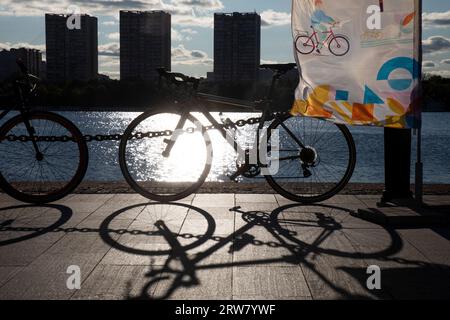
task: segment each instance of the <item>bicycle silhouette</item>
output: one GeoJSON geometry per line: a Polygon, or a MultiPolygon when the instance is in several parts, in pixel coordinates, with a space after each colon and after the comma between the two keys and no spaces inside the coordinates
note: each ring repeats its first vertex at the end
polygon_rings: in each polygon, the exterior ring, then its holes
{"type": "Polygon", "coordinates": [[[350,44],[346,36],[334,33],[333,28],[336,24],[336,22],[330,26],[329,31],[321,32],[323,34],[328,34],[327,38],[321,42],[318,36],[319,32],[312,26],[311,27],[314,32],[310,35],[298,35],[295,40],[295,46],[298,53],[305,55],[310,54],[314,51],[318,52],[320,55],[320,51],[325,45],[331,53],[336,56],[344,56],[349,52],[350,48],[350,44]]]}

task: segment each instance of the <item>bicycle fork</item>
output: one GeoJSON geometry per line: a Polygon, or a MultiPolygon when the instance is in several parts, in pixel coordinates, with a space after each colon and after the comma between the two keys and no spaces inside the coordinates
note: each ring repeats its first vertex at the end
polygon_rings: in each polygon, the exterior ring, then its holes
{"type": "Polygon", "coordinates": [[[169,139],[164,139],[164,143],[168,144],[162,154],[164,158],[168,158],[176,142],[178,137],[183,129],[186,123],[188,116],[188,112],[183,112],[179,121],[171,138],[169,139]]]}

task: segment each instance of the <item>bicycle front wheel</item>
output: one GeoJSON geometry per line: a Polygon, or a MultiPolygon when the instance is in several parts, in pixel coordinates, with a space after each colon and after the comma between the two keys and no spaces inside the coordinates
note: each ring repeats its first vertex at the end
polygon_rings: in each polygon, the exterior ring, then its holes
{"type": "Polygon", "coordinates": [[[348,40],[343,36],[335,36],[334,38],[330,40],[329,45],[329,50],[333,55],[338,56],[343,56],[347,54],[349,52],[350,48],[350,44],[348,40]]]}
{"type": "Polygon", "coordinates": [[[26,121],[22,115],[12,118],[0,128],[0,186],[6,193],[20,201],[31,203],[49,203],[63,198],[75,189],[82,180],[86,172],[88,164],[88,148],[79,129],[67,119],[57,114],[44,112],[39,112],[28,115],[26,121]],[[31,137],[27,127],[28,122],[31,127],[33,139],[31,137]],[[32,140],[36,141],[37,149],[33,144],[32,140]],[[65,141],[58,139],[65,136],[65,141]]]}
{"type": "Polygon", "coordinates": [[[306,117],[295,117],[288,115],[283,118],[275,121],[270,125],[268,133],[269,138],[275,129],[279,135],[279,142],[278,155],[275,155],[269,139],[268,145],[268,152],[272,162],[278,160],[278,171],[271,176],[267,175],[266,179],[273,189],[286,198],[301,203],[314,203],[324,201],[334,196],[344,188],[352,176],[356,162],[356,151],[354,141],[350,132],[347,127],[323,120],[306,117]],[[302,146],[297,142],[301,142],[302,146]]]}
{"type": "Polygon", "coordinates": [[[134,120],[125,131],[120,144],[119,153],[119,161],[122,172],[127,182],[136,192],[154,201],[163,202],[177,201],[186,197],[198,190],[207,177],[211,168],[212,156],[212,148],[209,136],[198,120],[189,114],[180,130],[176,130],[182,119],[182,115],[178,113],[151,112],[143,114],[134,120]],[[173,142],[173,146],[169,151],[168,146],[173,142]]]}

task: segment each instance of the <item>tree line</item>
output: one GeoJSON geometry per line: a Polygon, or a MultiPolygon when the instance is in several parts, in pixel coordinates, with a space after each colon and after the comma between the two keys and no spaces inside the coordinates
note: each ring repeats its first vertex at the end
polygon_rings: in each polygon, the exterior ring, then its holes
{"type": "MultiPolygon", "coordinates": [[[[33,101],[33,105],[57,108],[61,106],[74,107],[80,107],[80,109],[86,109],[98,107],[129,108],[137,108],[148,109],[159,104],[169,96],[180,95],[179,100],[189,95],[189,88],[173,88],[163,83],[140,81],[99,80],[87,82],[71,82],[60,84],[40,83],[36,97],[33,101]]],[[[215,95],[251,101],[259,100],[266,96],[270,85],[269,81],[261,82],[219,83],[202,81],[198,91],[215,95]]],[[[424,104],[425,111],[450,111],[450,79],[437,76],[431,76],[423,80],[424,104]]],[[[288,110],[294,101],[294,92],[299,80],[292,77],[280,79],[276,87],[273,102],[278,111],[288,110]]],[[[12,92],[11,82],[0,83],[0,95],[12,92]]]]}

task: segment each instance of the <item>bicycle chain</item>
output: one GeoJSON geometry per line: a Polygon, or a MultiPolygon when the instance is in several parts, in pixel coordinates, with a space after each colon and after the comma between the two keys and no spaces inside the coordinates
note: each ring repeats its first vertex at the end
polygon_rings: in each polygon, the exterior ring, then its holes
{"type": "MultiPolygon", "coordinates": [[[[9,142],[17,142],[15,141],[26,142],[32,141],[41,142],[72,142],[76,140],[74,138],[66,135],[60,136],[39,136],[31,137],[24,135],[16,136],[18,135],[8,135],[1,139],[0,137],[0,142],[5,140],[9,142]]],[[[132,135],[128,140],[140,140],[148,138],[169,137],[173,135],[175,131],[169,130],[164,131],[150,132],[138,132],[132,135]]],[[[84,141],[89,142],[116,141],[121,141],[124,135],[118,134],[113,134],[105,135],[100,134],[96,135],[83,135],[84,141]]],[[[227,129],[232,129],[237,127],[241,128],[247,125],[260,124],[262,117],[257,118],[241,119],[235,122],[229,121],[226,124],[220,125],[220,128],[227,129]]],[[[219,129],[216,125],[203,126],[203,131],[207,131],[219,129]]],[[[192,126],[183,130],[187,133],[192,134],[198,130],[192,126]]]]}

